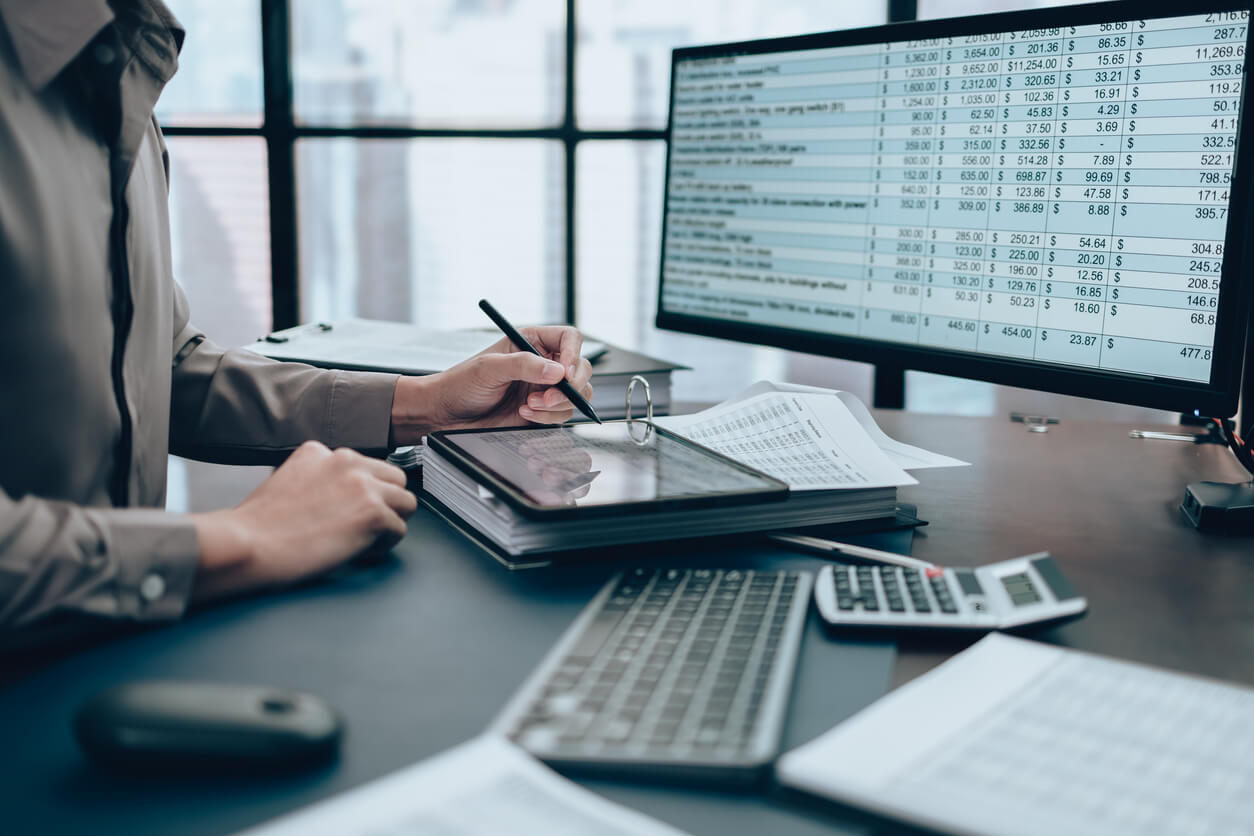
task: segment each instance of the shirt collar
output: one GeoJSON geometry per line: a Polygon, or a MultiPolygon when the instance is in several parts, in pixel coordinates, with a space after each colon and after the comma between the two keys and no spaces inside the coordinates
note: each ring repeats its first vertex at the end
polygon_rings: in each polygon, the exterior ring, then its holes
{"type": "MultiPolygon", "coordinates": [[[[27,80],[36,91],[41,90],[57,77],[100,32],[118,17],[108,0],[0,0],[0,14],[27,80]]],[[[177,66],[177,54],[181,48],[184,33],[180,24],[159,0],[132,0],[117,4],[125,9],[120,24],[140,30],[125,37],[143,63],[164,83],[172,76],[177,66]]]]}

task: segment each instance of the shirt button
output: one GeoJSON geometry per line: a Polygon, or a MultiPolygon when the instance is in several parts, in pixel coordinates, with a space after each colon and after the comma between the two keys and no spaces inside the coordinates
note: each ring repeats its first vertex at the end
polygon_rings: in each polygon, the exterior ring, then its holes
{"type": "Polygon", "coordinates": [[[116,51],[109,45],[105,43],[100,43],[93,46],[92,55],[98,63],[107,65],[113,63],[117,56],[116,51]]]}
{"type": "Polygon", "coordinates": [[[146,602],[153,602],[160,598],[165,594],[166,588],[166,584],[162,576],[154,573],[150,573],[143,578],[139,587],[139,594],[146,602]]]}

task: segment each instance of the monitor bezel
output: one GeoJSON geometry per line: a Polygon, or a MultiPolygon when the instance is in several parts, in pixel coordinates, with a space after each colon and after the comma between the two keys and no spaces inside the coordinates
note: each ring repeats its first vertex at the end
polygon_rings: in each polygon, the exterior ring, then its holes
{"type": "MultiPolygon", "coordinates": [[[[1233,168],[1210,380],[1204,384],[1168,378],[1142,378],[1135,375],[1040,363],[1029,359],[1002,358],[928,346],[917,346],[863,337],[832,334],[666,311],[663,300],[675,92],[677,62],[684,60],[990,33],[1002,31],[1254,10],[1254,0],[1205,2],[1184,11],[1169,0],[1120,0],[1110,2],[925,21],[915,21],[805,35],[676,48],[672,52],[661,239],[655,325],[662,329],[884,365],[1120,403],[1226,418],[1236,413],[1240,393],[1247,332],[1250,328],[1250,290],[1240,278],[1247,271],[1245,241],[1254,229],[1254,199],[1250,187],[1250,166],[1241,156],[1249,126],[1244,116],[1249,66],[1243,67],[1233,168]]],[[[1247,21],[1246,60],[1254,37],[1247,21]]]]}

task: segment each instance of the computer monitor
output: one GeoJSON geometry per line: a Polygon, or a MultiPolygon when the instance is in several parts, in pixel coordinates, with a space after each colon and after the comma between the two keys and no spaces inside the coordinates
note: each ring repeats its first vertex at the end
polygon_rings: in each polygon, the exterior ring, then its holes
{"type": "Polygon", "coordinates": [[[1245,156],[1244,85],[1250,2],[1173,3],[1141,0],[914,23],[674,50],[657,325],[663,328],[1138,405],[1228,417],[1236,410],[1247,323],[1246,241],[1250,228],[1250,162],[1245,156]]]}

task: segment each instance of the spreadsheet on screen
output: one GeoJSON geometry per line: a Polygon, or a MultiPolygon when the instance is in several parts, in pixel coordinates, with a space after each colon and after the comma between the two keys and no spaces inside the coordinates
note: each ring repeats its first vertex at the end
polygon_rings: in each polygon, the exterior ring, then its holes
{"type": "Polygon", "coordinates": [[[821,48],[677,58],[674,69],[661,302],[664,312],[1117,373],[1204,382],[1211,378],[1242,88],[1248,11],[1236,11],[821,48]]]}

